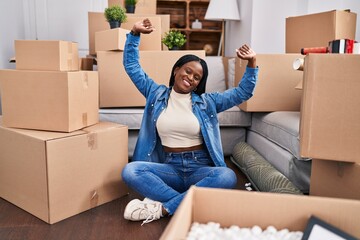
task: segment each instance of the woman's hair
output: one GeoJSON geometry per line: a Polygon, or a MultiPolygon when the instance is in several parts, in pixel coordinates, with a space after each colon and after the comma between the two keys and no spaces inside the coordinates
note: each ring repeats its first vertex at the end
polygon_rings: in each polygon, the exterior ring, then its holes
{"type": "Polygon", "coordinates": [[[174,72],[177,67],[181,67],[185,64],[192,61],[196,61],[200,63],[202,67],[203,71],[203,75],[197,87],[194,91],[196,94],[200,95],[205,92],[207,78],[208,76],[208,70],[207,63],[202,59],[197,56],[191,54],[187,54],[179,58],[175,64],[174,65],[172,69],[170,78],[169,85],[171,88],[174,84],[175,80],[174,72]]]}

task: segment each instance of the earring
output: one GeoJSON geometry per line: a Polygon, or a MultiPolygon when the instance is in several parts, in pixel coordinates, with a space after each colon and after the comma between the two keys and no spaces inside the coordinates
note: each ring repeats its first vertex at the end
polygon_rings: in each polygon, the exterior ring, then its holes
{"type": "Polygon", "coordinates": [[[197,91],[197,88],[196,88],[192,91],[197,91]]]}

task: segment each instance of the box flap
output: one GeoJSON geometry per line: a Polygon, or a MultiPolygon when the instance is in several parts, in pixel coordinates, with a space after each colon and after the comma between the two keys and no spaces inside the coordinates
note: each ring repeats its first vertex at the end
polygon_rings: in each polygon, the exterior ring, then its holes
{"type": "Polygon", "coordinates": [[[334,226],[357,237],[360,237],[360,231],[359,227],[360,221],[359,217],[360,213],[360,201],[354,200],[286,194],[258,192],[251,192],[240,190],[219,189],[194,187],[188,191],[188,193],[174,215],[163,234],[161,239],[185,239],[192,222],[207,223],[210,221],[220,223],[221,227],[228,227],[235,225],[242,227],[252,227],[257,225],[264,229],[271,225],[278,229],[282,229],[286,228],[292,231],[304,231],[311,215],[313,215],[334,226]],[[187,219],[192,215],[192,220],[187,219]]]}
{"type": "Polygon", "coordinates": [[[59,132],[45,131],[32,130],[28,129],[12,128],[8,128],[3,126],[2,121],[2,116],[0,116],[0,128],[2,128],[15,132],[19,134],[28,136],[37,139],[44,141],[63,138],[78,135],[86,134],[87,132],[82,130],[78,130],[70,133],[59,132]]]}

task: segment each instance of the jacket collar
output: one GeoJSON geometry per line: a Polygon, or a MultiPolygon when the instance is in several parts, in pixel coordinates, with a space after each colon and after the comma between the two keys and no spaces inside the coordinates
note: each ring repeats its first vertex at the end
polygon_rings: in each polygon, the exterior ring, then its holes
{"type": "MultiPolygon", "coordinates": [[[[158,99],[159,101],[163,101],[163,100],[167,102],[169,98],[170,94],[170,92],[174,89],[171,87],[169,88],[168,88],[164,91],[163,92],[159,98],[158,99]]],[[[193,92],[191,94],[192,103],[194,104],[199,103],[204,103],[204,101],[201,96],[200,96],[197,94],[193,92]]]]}

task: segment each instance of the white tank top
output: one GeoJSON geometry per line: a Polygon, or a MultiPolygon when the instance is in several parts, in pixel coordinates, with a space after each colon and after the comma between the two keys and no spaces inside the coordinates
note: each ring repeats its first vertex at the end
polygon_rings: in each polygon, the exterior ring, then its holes
{"type": "Polygon", "coordinates": [[[199,145],[203,143],[203,139],[201,135],[200,129],[200,125],[197,118],[192,111],[191,100],[191,94],[181,94],[174,91],[176,90],[172,90],[169,98],[167,108],[163,110],[158,119],[156,125],[158,133],[162,142],[162,146],[173,147],[189,147],[199,145]]]}

